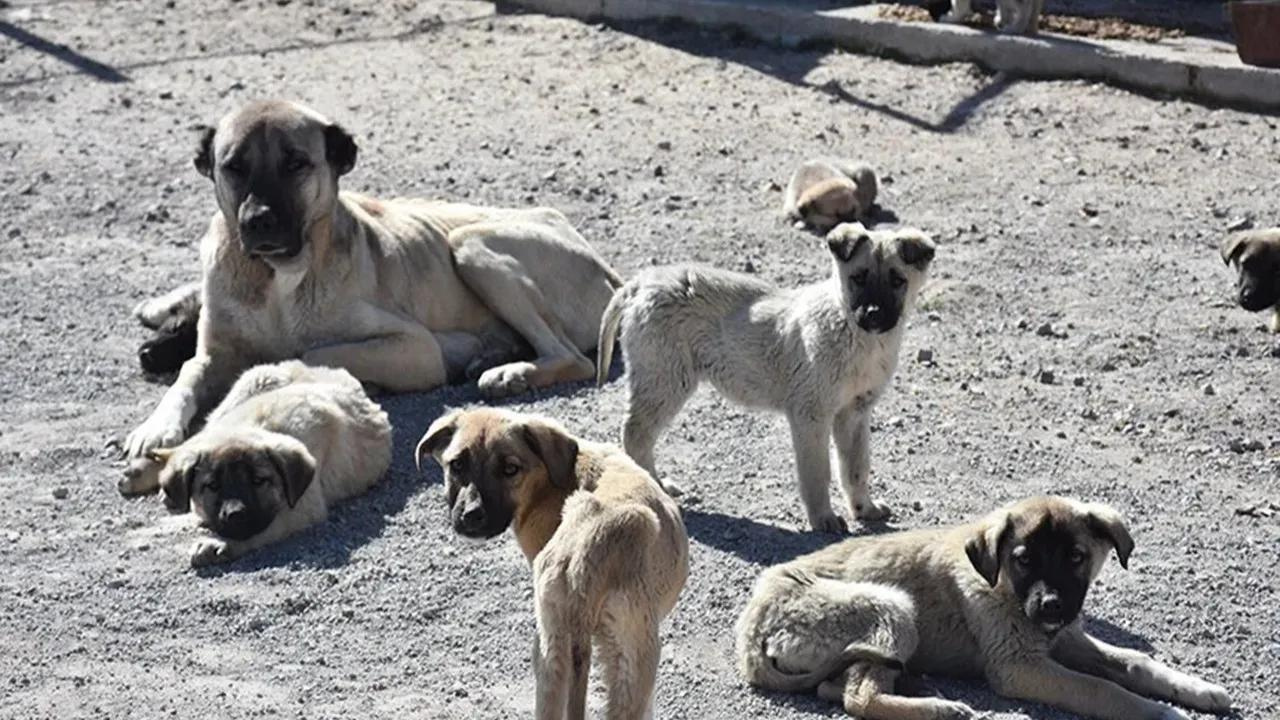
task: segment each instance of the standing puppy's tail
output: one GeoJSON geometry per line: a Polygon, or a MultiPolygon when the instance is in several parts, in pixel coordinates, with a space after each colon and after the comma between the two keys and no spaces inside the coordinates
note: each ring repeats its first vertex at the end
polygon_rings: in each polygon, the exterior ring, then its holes
{"type": "Polygon", "coordinates": [[[602,315],[597,345],[597,356],[596,379],[598,387],[602,387],[606,382],[611,364],[614,345],[621,322],[623,311],[632,294],[633,285],[624,285],[614,293],[602,315]]]}

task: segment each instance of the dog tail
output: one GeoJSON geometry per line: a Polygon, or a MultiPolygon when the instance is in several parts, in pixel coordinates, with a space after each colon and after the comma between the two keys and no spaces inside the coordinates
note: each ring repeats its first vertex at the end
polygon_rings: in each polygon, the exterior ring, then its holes
{"type": "Polygon", "coordinates": [[[900,660],[889,655],[881,648],[862,642],[853,642],[815,669],[800,673],[787,672],[778,667],[775,659],[768,656],[764,642],[759,649],[761,656],[753,682],[768,689],[787,692],[800,692],[814,689],[823,682],[839,674],[852,665],[859,662],[869,662],[899,670],[904,667],[900,660]]]}
{"type": "Polygon", "coordinates": [[[631,290],[632,286],[624,285],[614,293],[601,318],[597,347],[597,357],[596,378],[597,386],[602,387],[607,380],[612,360],[614,346],[622,318],[622,314],[632,294],[631,290]]]}

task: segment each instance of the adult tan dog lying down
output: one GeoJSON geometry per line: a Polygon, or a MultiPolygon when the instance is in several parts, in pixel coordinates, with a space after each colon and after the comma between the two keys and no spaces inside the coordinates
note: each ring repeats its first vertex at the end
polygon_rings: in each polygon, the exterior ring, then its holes
{"type": "Polygon", "coordinates": [[[503,396],[554,383],[589,379],[595,367],[585,354],[594,349],[600,316],[621,279],[558,211],[546,208],[508,209],[412,199],[378,200],[338,190],[338,179],[355,165],[357,147],[348,133],[313,110],[287,101],[254,102],[230,113],[204,134],[194,164],[213,181],[218,207],[201,242],[202,285],[196,351],[148,419],[128,436],[124,449],[130,458],[181,442],[193,418],[216,403],[239,374],[255,364],[298,358],[309,364],[344,368],[364,383],[395,391],[422,391],[474,375],[486,396],[503,396]]]}
{"type": "Polygon", "coordinates": [[[999,695],[1045,703],[1088,717],[1109,720],[1186,720],[1179,709],[1147,699],[1155,698],[1210,712],[1227,712],[1231,704],[1225,689],[1168,667],[1139,652],[1111,646],[1085,633],[1080,616],[1087,591],[1113,548],[1125,568],[1134,544],[1120,516],[1112,508],[1056,497],[1035,497],[1000,508],[974,524],[850,539],[763,572],[736,629],[739,670],[752,685],[789,692],[816,690],[819,696],[842,703],[848,713],[867,720],[937,720],[976,717],[967,705],[930,697],[896,695],[895,681],[903,671],[985,678],[999,695]]]}

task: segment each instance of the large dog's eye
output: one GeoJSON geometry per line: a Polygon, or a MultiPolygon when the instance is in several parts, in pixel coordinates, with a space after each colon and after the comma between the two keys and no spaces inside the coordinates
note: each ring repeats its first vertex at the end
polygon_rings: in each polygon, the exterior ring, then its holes
{"type": "Polygon", "coordinates": [[[238,159],[232,159],[223,163],[221,167],[223,172],[237,177],[245,174],[246,168],[243,162],[238,159]]]}
{"type": "Polygon", "coordinates": [[[1086,558],[1086,553],[1079,548],[1073,548],[1069,555],[1069,560],[1072,565],[1078,565],[1084,562],[1086,558]]]}
{"type": "Polygon", "coordinates": [[[862,286],[866,284],[869,274],[868,270],[862,269],[852,275],[850,279],[855,285],[862,286]]]}
{"type": "Polygon", "coordinates": [[[451,473],[457,475],[465,472],[468,465],[466,456],[458,456],[448,462],[448,468],[451,473]]]}
{"type": "Polygon", "coordinates": [[[501,471],[503,476],[508,478],[513,477],[520,472],[520,466],[512,462],[507,462],[502,465],[501,471]]]}
{"type": "Polygon", "coordinates": [[[902,275],[896,272],[890,272],[890,283],[892,288],[897,289],[905,285],[907,282],[906,278],[902,275]]]}
{"type": "Polygon", "coordinates": [[[1030,555],[1025,546],[1021,546],[1011,551],[1011,556],[1018,565],[1025,568],[1030,565],[1031,560],[1030,555]]]}
{"type": "Polygon", "coordinates": [[[260,475],[256,475],[253,477],[252,484],[256,487],[261,487],[271,482],[271,478],[264,477],[260,475]]]}
{"type": "Polygon", "coordinates": [[[216,481],[211,481],[205,484],[204,489],[207,492],[211,493],[216,494],[220,492],[220,482],[215,480],[216,481]]]}
{"type": "Polygon", "coordinates": [[[285,167],[286,171],[290,173],[296,173],[310,167],[311,163],[306,157],[299,155],[294,155],[287,159],[285,167]]]}

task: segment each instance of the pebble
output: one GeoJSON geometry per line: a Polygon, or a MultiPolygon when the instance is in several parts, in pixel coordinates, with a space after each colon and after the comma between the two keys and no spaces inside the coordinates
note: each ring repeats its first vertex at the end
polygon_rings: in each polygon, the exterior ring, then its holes
{"type": "Polygon", "coordinates": [[[64,487],[57,487],[52,490],[52,496],[56,499],[61,500],[66,499],[69,495],[69,491],[64,487]]]}
{"type": "Polygon", "coordinates": [[[917,352],[917,362],[926,364],[934,362],[934,350],[922,348],[917,352]]]}
{"type": "Polygon", "coordinates": [[[1037,379],[1041,384],[1051,385],[1055,383],[1055,373],[1051,370],[1043,369],[1037,375],[1037,379]]]}
{"type": "Polygon", "coordinates": [[[1249,229],[1253,227],[1253,220],[1248,217],[1242,217],[1231,221],[1227,226],[1227,230],[1232,232],[1249,229]]]}
{"type": "Polygon", "coordinates": [[[1068,333],[1064,330],[1055,326],[1052,323],[1046,322],[1037,327],[1036,334],[1042,337],[1050,337],[1060,339],[1064,339],[1068,337],[1068,333]]]}
{"type": "Polygon", "coordinates": [[[1202,389],[1203,394],[1206,396],[1212,396],[1216,395],[1216,391],[1214,387],[1210,384],[1205,384],[1202,389]]]}
{"type": "Polygon", "coordinates": [[[1236,453],[1241,454],[1247,452],[1254,452],[1263,450],[1265,446],[1261,440],[1256,439],[1234,438],[1228,444],[1229,449],[1236,453]]]}
{"type": "Polygon", "coordinates": [[[923,504],[920,500],[915,500],[912,504],[912,509],[915,511],[919,511],[923,510],[923,504]]]}

